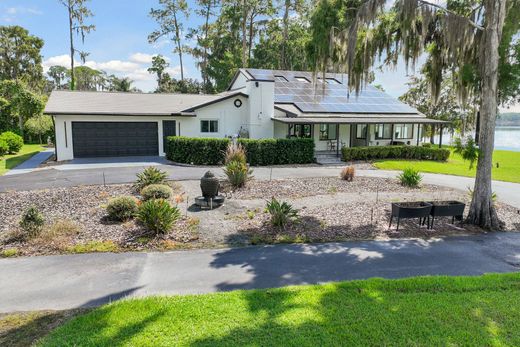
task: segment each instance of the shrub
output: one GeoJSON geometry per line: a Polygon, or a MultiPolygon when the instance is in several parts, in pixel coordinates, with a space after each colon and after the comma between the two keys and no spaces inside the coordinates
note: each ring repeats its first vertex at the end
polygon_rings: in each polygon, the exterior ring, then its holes
{"type": "Polygon", "coordinates": [[[388,159],[403,159],[426,160],[445,161],[449,158],[450,150],[445,148],[431,148],[423,146],[373,146],[371,147],[346,147],[342,148],[342,156],[344,161],[361,160],[388,159]]]}
{"type": "Polygon", "coordinates": [[[201,138],[179,137],[168,137],[167,142],[166,155],[169,160],[180,163],[184,163],[198,165],[216,165],[224,163],[224,154],[228,146],[231,141],[226,138],[201,138]]]}
{"type": "Polygon", "coordinates": [[[474,164],[478,161],[479,153],[479,149],[476,144],[475,140],[469,135],[464,142],[461,138],[456,138],[454,142],[455,142],[455,153],[460,154],[465,161],[469,161],[469,168],[470,170],[474,168],[474,164]]]}
{"type": "Polygon", "coordinates": [[[10,257],[14,257],[18,255],[19,254],[19,250],[16,248],[7,248],[9,249],[2,250],[0,253],[0,257],[4,257],[6,258],[10,257]]]}
{"type": "Polygon", "coordinates": [[[9,153],[9,147],[7,143],[4,139],[0,138],[0,156],[2,156],[8,153],[9,153]]]}
{"type": "Polygon", "coordinates": [[[224,160],[225,164],[228,164],[233,161],[239,161],[237,162],[247,163],[247,159],[246,152],[243,146],[239,143],[235,144],[236,143],[230,143],[227,147],[225,154],[224,160]]]}
{"type": "Polygon", "coordinates": [[[353,179],[355,175],[355,170],[354,166],[348,166],[343,168],[340,174],[341,179],[344,180],[349,181],[353,181],[353,179]]]}
{"type": "Polygon", "coordinates": [[[271,224],[274,226],[284,228],[290,222],[298,218],[298,211],[292,207],[293,206],[285,202],[280,202],[274,197],[269,201],[267,203],[266,210],[270,213],[271,217],[271,224]]]}
{"type": "Polygon", "coordinates": [[[419,171],[413,168],[409,167],[403,170],[403,171],[398,177],[400,181],[403,186],[413,187],[417,187],[422,180],[422,176],[419,172],[419,171]]]}
{"type": "Polygon", "coordinates": [[[141,173],[137,174],[137,179],[134,184],[134,188],[138,191],[140,191],[145,187],[152,184],[162,184],[166,183],[167,173],[158,169],[152,166],[144,169],[141,173]]]}
{"type": "Polygon", "coordinates": [[[125,221],[130,219],[135,216],[138,210],[137,202],[135,198],[131,196],[121,196],[110,199],[107,205],[106,209],[108,216],[111,220],[120,221],[125,221]]]}
{"type": "MultiPolygon", "coordinates": [[[[289,164],[301,164],[314,162],[314,143],[313,139],[246,139],[242,138],[237,140],[237,143],[242,146],[246,153],[248,164],[255,166],[289,164]]],[[[199,165],[218,165],[226,162],[226,154],[228,146],[231,143],[229,139],[207,138],[169,137],[166,150],[167,158],[175,162],[199,165]]]]}
{"type": "Polygon", "coordinates": [[[8,152],[12,154],[17,153],[19,152],[22,147],[24,143],[22,137],[12,132],[8,131],[1,134],[0,137],[8,146],[8,152]]]}
{"type": "Polygon", "coordinates": [[[224,171],[230,183],[234,188],[238,188],[243,187],[246,183],[251,177],[252,172],[249,168],[246,163],[238,161],[232,161],[225,165],[224,171]]]}
{"type": "Polygon", "coordinates": [[[35,206],[31,206],[23,213],[19,225],[27,234],[30,237],[37,235],[41,230],[44,224],[44,217],[40,212],[35,206]]]}
{"type": "Polygon", "coordinates": [[[247,161],[250,165],[255,166],[294,164],[302,164],[314,162],[314,149],[315,145],[313,139],[291,138],[293,139],[238,139],[238,143],[243,146],[247,154],[247,161]]]}
{"type": "Polygon", "coordinates": [[[140,193],[144,201],[152,199],[168,199],[173,195],[173,191],[172,188],[166,185],[162,184],[152,184],[143,188],[140,193]]]}
{"type": "Polygon", "coordinates": [[[137,215],[137,219],[150,231],[156,234],[164,234],[171,230],[172,226],[181,216],[179,209],[176,207],[172,207],[167,201],[160,199],[152,199],[141,204],[137,215]]]}

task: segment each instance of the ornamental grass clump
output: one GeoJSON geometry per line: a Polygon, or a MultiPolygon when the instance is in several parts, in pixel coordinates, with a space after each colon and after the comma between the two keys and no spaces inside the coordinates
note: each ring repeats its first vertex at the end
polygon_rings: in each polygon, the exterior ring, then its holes
{"type": "Polygon", "coordinates": [[[247,155],[245,149],[242,144],[238,144],[230,143],[227,147],[226,151],[225,152],[225,164],[227,164],[234,161],[238,161],[240,162],[247,163],[247,155]]]}
{"type": "Polygon", "coordinates": [[[414,188],[419,186],[420,182],[421,182],[423,177],[419,172],[419,171],[411,167],[407,167],[403,171],[398,177],[400,181],[401,185],[414,188]]]}
{"type": "Polygon", "coordinates": [[[173,195],[173,191],[172,188],[167,185],[163,184],[152,184],[145,187],[141,190],[140,194],[144,202],[145,201],[152,199],[163,199],[167,200],[173,195]]]}
{"type": "Polygon", "coordinates": [[[286,202],[281,202],[273,197],[269,202],[268,200],[266,207],[266,211],[270,214],[271,218],[270,220],[272,225],[278,227],[285,229],[286,225],[293,221],[298,220],[298,210],[294,209],[291,205],[286,202]]]}
{"type": "Polygon", "coordinates": [[[180,210],[175,206],[171,206],[166,200],[160,199],[152,199],[142,203],[139,208],[137,215],[137,220],[148,230],[154,234],[166,234],[171,230],[175,222],[180,219],[181,215],[180,210]]]}
{"type": "Polygon", "coordinates": [[[341,170],[340,175],[341,179],[349,182],[353,181],[353,179],[355,175],[355,170],[354,166],[348,166],[346,167],[345,167],[341,170]]]}
{"type": "Polygon", "coordinates": [[[137,174],[137,179],[133,186],[135,190],[139,192],[145,187],[152,184],[162,184],[166,183],[167,177],[167,173],[154,167],[147,167],[141,173],[137,174]]]}
{"type": "Polygon", "coordinates": [[[251,177],[252,171],[247,164],[247,156],[245,150],[243,146],[239,144],[229,144],[225,156],[225,166],[224,171],[231,185],[235,188],[242,188],[251,177]]]}
{"type": "Polygon", "coordinates": [[[120,221],[124,222],[134,217],[138,210],[138,206],[137,201],[134,197],[130,196],[121,196],[110,199],[107,205],[106,209],[109,219],[116,221],[120,221]]]}

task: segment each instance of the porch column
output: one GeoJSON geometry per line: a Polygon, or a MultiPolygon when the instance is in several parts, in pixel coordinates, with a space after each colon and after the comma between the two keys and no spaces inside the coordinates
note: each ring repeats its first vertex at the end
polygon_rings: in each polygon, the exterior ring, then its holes
{"type": "Polygon", "coordinates": [[[417,124],[418,128],[417,129],[417,146],[419,146],[420,138],[421,128],[421,124],[417,124]]]}
{"type": "Polygon", "coordinates": [[[365,135],[366,141],[366,145],[368,148],[369,144],[370,128],[370,124],[366,124],[366,131],[365,135]]]}
{"type": "Polygon", "coordinates": [[[352,144],[353,132],[353,125],[355,124],[351,124],[347,125],[349,126],[349,148],[352,148],[352,144]]]}
{"type": "Polygon", "coordinates": [[[339,157],[339,128],[340,124],[336,124],[336,139],[337,143],[336,146],[337,152],[336,150],[337,154],[336,152],[337,157],[339,157]]]}
{"type": "Polygon", "coordinates": [[[443,130],[443,125],[440,125],[440,133],[439,144],[439,148],[443,147],[442,146],[442,142],[443,130]]]}
{"type": "Polygon", "coordinates": [[[395,133],[394,134],[395,129],[394,131],[394,125],[396,124],[392,123],[391,126],[391,140],[390,145],[393,145],[395,133]]]}

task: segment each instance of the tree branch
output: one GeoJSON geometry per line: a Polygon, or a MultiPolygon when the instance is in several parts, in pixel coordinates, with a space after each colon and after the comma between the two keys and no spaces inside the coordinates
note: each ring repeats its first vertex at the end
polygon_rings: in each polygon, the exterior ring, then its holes
{"type": "Polygon", "coordinates": [[[458,14],[446,8],[436,4],[423,0],[418,0],[419,3],[426,6],[430,6],[441,10],[445,12],[465,20],[471,25],[477,29],[480,30],[484,30],[484,27],[481,26],[476,23],[470,19],[464,16],[458,14]]]}

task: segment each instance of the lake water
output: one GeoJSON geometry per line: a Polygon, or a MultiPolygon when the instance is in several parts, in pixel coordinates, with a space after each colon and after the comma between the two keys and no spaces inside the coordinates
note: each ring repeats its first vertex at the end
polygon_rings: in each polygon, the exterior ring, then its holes
{"type": "Polygon", "coordinates": [[[495,134],[495,149],[499,149],[515,151],[520,151],[520,126],[503,126],[499,127],[496,127],[495,134]]]}
{"type": "MultiPolygon", "coordinates": [[[[514,151],[520,152],[520,126],[497,126],[495,132],[495,149],[514,151]]],[[[451,134],[449,132],[445,132],[443,136],[443,144],[452,144],[451,134]]],[[[435,143],[439,143],[439,136],[435,136],[435,143]]]]}

